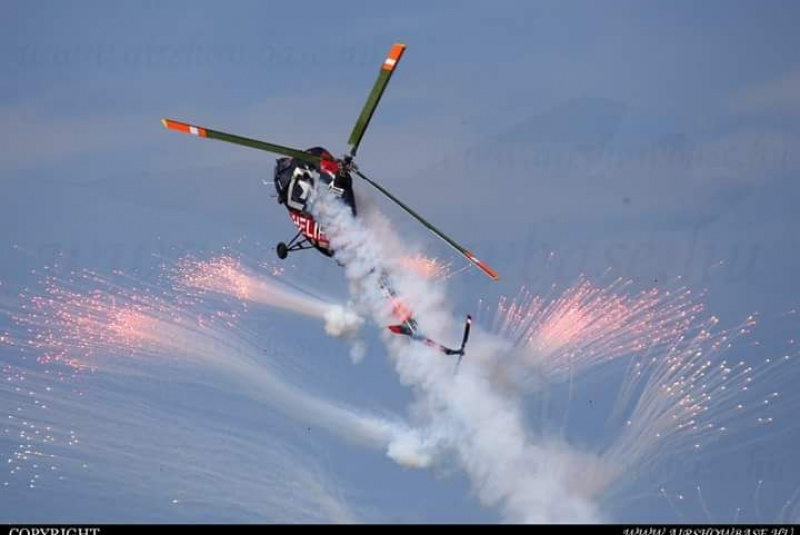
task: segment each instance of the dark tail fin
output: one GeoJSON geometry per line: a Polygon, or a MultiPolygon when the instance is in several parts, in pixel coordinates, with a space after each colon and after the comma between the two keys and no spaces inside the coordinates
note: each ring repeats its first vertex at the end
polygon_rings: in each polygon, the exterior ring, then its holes
{"type": "Polygon", "coordinates": [[[446,349],[445,353],[449,355],[459,355],[459,357],[463,357],[465,351],[465,347],[468,341],[471,327],[471,316],[467,315],[466,321],[461,345],[459,349],[446,349]]]}
{"type": "Polygon", "coordinates": [[[457,373],[459,367],[462,359],[465,353],[465,347],[468,341],[470,333],[472,319],[470,315],[467,315],[461,347],[457,353],[458,357],[454,370],[454,374],[457,373]]]}

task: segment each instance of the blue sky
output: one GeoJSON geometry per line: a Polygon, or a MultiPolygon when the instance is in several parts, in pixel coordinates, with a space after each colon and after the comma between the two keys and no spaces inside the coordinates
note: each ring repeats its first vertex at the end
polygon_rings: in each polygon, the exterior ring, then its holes
{"type": "MultiPolygon", "coordinates": [[[[403,41],[408,47],[358,154],[361,167],[496,268],[503,279],[494,285],[475,272],[462,273],[448,284],[458,310],[514,292],[522,285],[569,284],[581,271],[597,276],[609,267],[642,286],[679,277],[707,293],[708,310],[734,323],[756,310],[765,318],[760,334],[768,347],[793,336],[797,326],[771,320],[798,305],[798,228],[800,120],[800,70],[796,2],[679,2],[650,6],[627,2],[467,2],[344,3],[174,2],[7,2],[0,26],[0,170],[4,184],[0,205],[0,282],[15,289],[36,282],[31,272],[59,256],[68,267],[144,270],[158,262],[152,255],[174,257],[185,252],[211,252],[246,236],[250,255],[290,236],[289,222],[259,180],[271,174],[272,156],[220,143],[207,143],[163,131],[158,119],[165,116],[297,147],[322,145],[339,154],[390,43],[403,41]]],[[[493,511],[481,509],[461,475],[404,472],[379,457],[356,452],[329,436],[312,445],[321,465],[374,519],[390,521],[496,521],[493,511]]],[[[299,321],[266,316],[265,323],[278,322],[286,345],[305,355],[320,386],[352,402],[401,411],[409,396],[378,354],[354,370],[340,358],[329,372],[330,355],[346,352],[323,336],[310,336],[314,349],[298,348],[297,338],[306,335],[299,321]]],[[[132,493],[105,488],[73,499],[76,516],[107,507],[101,518],[132,518],[121,504],[137,499],[145,519],[186,520],[193,516],[132,493]],[[99,500],[110,492],[114,504],[99,500]]],[[[724,517],[751,498],[758,475],[729,485],[713,469],[707,479],[714,516],[724,517]]],[[[791,440],[772,443],[775,458],[787,458],[788,469],[762,487],[764,503],[779,504],[797,487],[800,474],[791,440]]],[[[296,259],[296,272],[336,295],[345,295],[345,283],[333,263],[316,255],[296,259]]],[[[60,511],[42,506],[32,493],[18,492],[0,508],[0,518],[58,519],[60,511]]],[[[615,509],[612,518],[664,520],[676,514],[663,500],[653,499],[615,509]]],[[[383,205],[398,227],[433,255],[449,253],[393,207],[383,205]]],[[[227,426],[244,429],[249,409],[240,399],[222,397],[238,417],[227,426]]],[[[253,520],[222,503],[209,518],[253,520]]],[[[296,443],[291,424],[278,422],[279,436],[296,443]]],[[[677,487],[694,489],[693,476],[683,476],[677,487]]],[[[688,507],[687,516],[702,519],[696,508],[688,507]]],[[[204,396],[188,389],[185,400],[204,396]]]]}

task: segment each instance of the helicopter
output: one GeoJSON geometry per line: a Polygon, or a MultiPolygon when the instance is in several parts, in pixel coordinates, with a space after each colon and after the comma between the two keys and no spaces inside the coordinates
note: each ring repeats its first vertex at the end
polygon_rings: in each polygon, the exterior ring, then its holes
{"type": "MultiPolygon", "coordinates": [[[[356,217],[358,213],[353,188],[353,176],[359,177],[395,204],[493,280],[499,280],[498,274],[466,248],[460,245],[359,169],[355,159],[360,144],[388,84],[406,48],[403,43],[394,43],[381,65],[379,73],[348,139],[349,151],[340,157],[335,157],[326,149],[318,146],[303,150],[262,141],[169,119],[160,120],[165,128],[199,137],[223,141],[280,155],[275,162],[273,178],[278,203],[286,206],[289,216],[297,231],[291,241],[277,243],[276,252],[280,259],[285,259],[290,253],[313,248],[328,257],[335,256],[330,241],[323,228],[311,213],[309,202],[313,188],[326,187],[346,205],[356,217]]],[[[472,318],[467,316],[460,348],[448,348],[423,335],[416,320],[399,299],[386,274],[382,273],[379,279],[379,286],[392,305],[392,310],[399,323],[388,327],[391,332],[409,337],[436,349],[445,354],[458,356],[458,364],[464,355],[472,318]]]]}

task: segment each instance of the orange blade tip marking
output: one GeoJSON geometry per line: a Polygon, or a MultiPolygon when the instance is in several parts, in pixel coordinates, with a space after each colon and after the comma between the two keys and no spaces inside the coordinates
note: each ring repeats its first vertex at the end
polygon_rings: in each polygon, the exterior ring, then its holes
{"type": "Polygon", "coordinates": [[[201,137],[208,137],[205,128],[198,127],[184,123],[167,119],[163,119],[161,121],[165,128],[201,137]]]}
{"type": "Polygon", "coordinates": [[[403,52],[407,45],[400,43],[394,43],[390,51],[389,57],[395,60],[399,59],[400,56],[403,52]]]}
{"type": "Polygon", "coordinates": [[[486,265],[479,262],[478,266],[493,280],[499,280],[499,276],[493,269],[486,265]]]}
{"type": "Polygon", "coordinates": [[[397,62],[400,58],[405,48],[405,45],[400,43],[395,43],[390,50],[390,51],[383,64],[382,69],[392,71],[395,67],[397,62]]]}
{"type": "Polygon", "coordinates": [[[499,280],[499,275],[494,270],[480,260],[474,255],[470,251],[466,250],[467,257],[479,268],[493,280],[499,280]]]}
{"type": "Polygon", "coordinates": [[[165,128],[182,132],[189,133],[189,125],[179,122],[167,119],[162,119],[162,123],[165,128]]]}

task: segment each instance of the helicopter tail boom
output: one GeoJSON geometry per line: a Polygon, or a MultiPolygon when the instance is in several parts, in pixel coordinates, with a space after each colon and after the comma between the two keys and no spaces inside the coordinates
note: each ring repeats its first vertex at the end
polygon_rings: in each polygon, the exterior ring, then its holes
{"type": "Polygon", "coordinates": [[[472,320],[471,316],[467,315],[461,344],[458,349],[447,347],[414,330],[405,323],[397,325],[392,325],[387,328],[394,334],[409,336],[413,340],[421,342],[428,346],[433,348],[448,356],[458,356],[457,367],[465,353],[465,348],[469,338],[472,320]]]}

